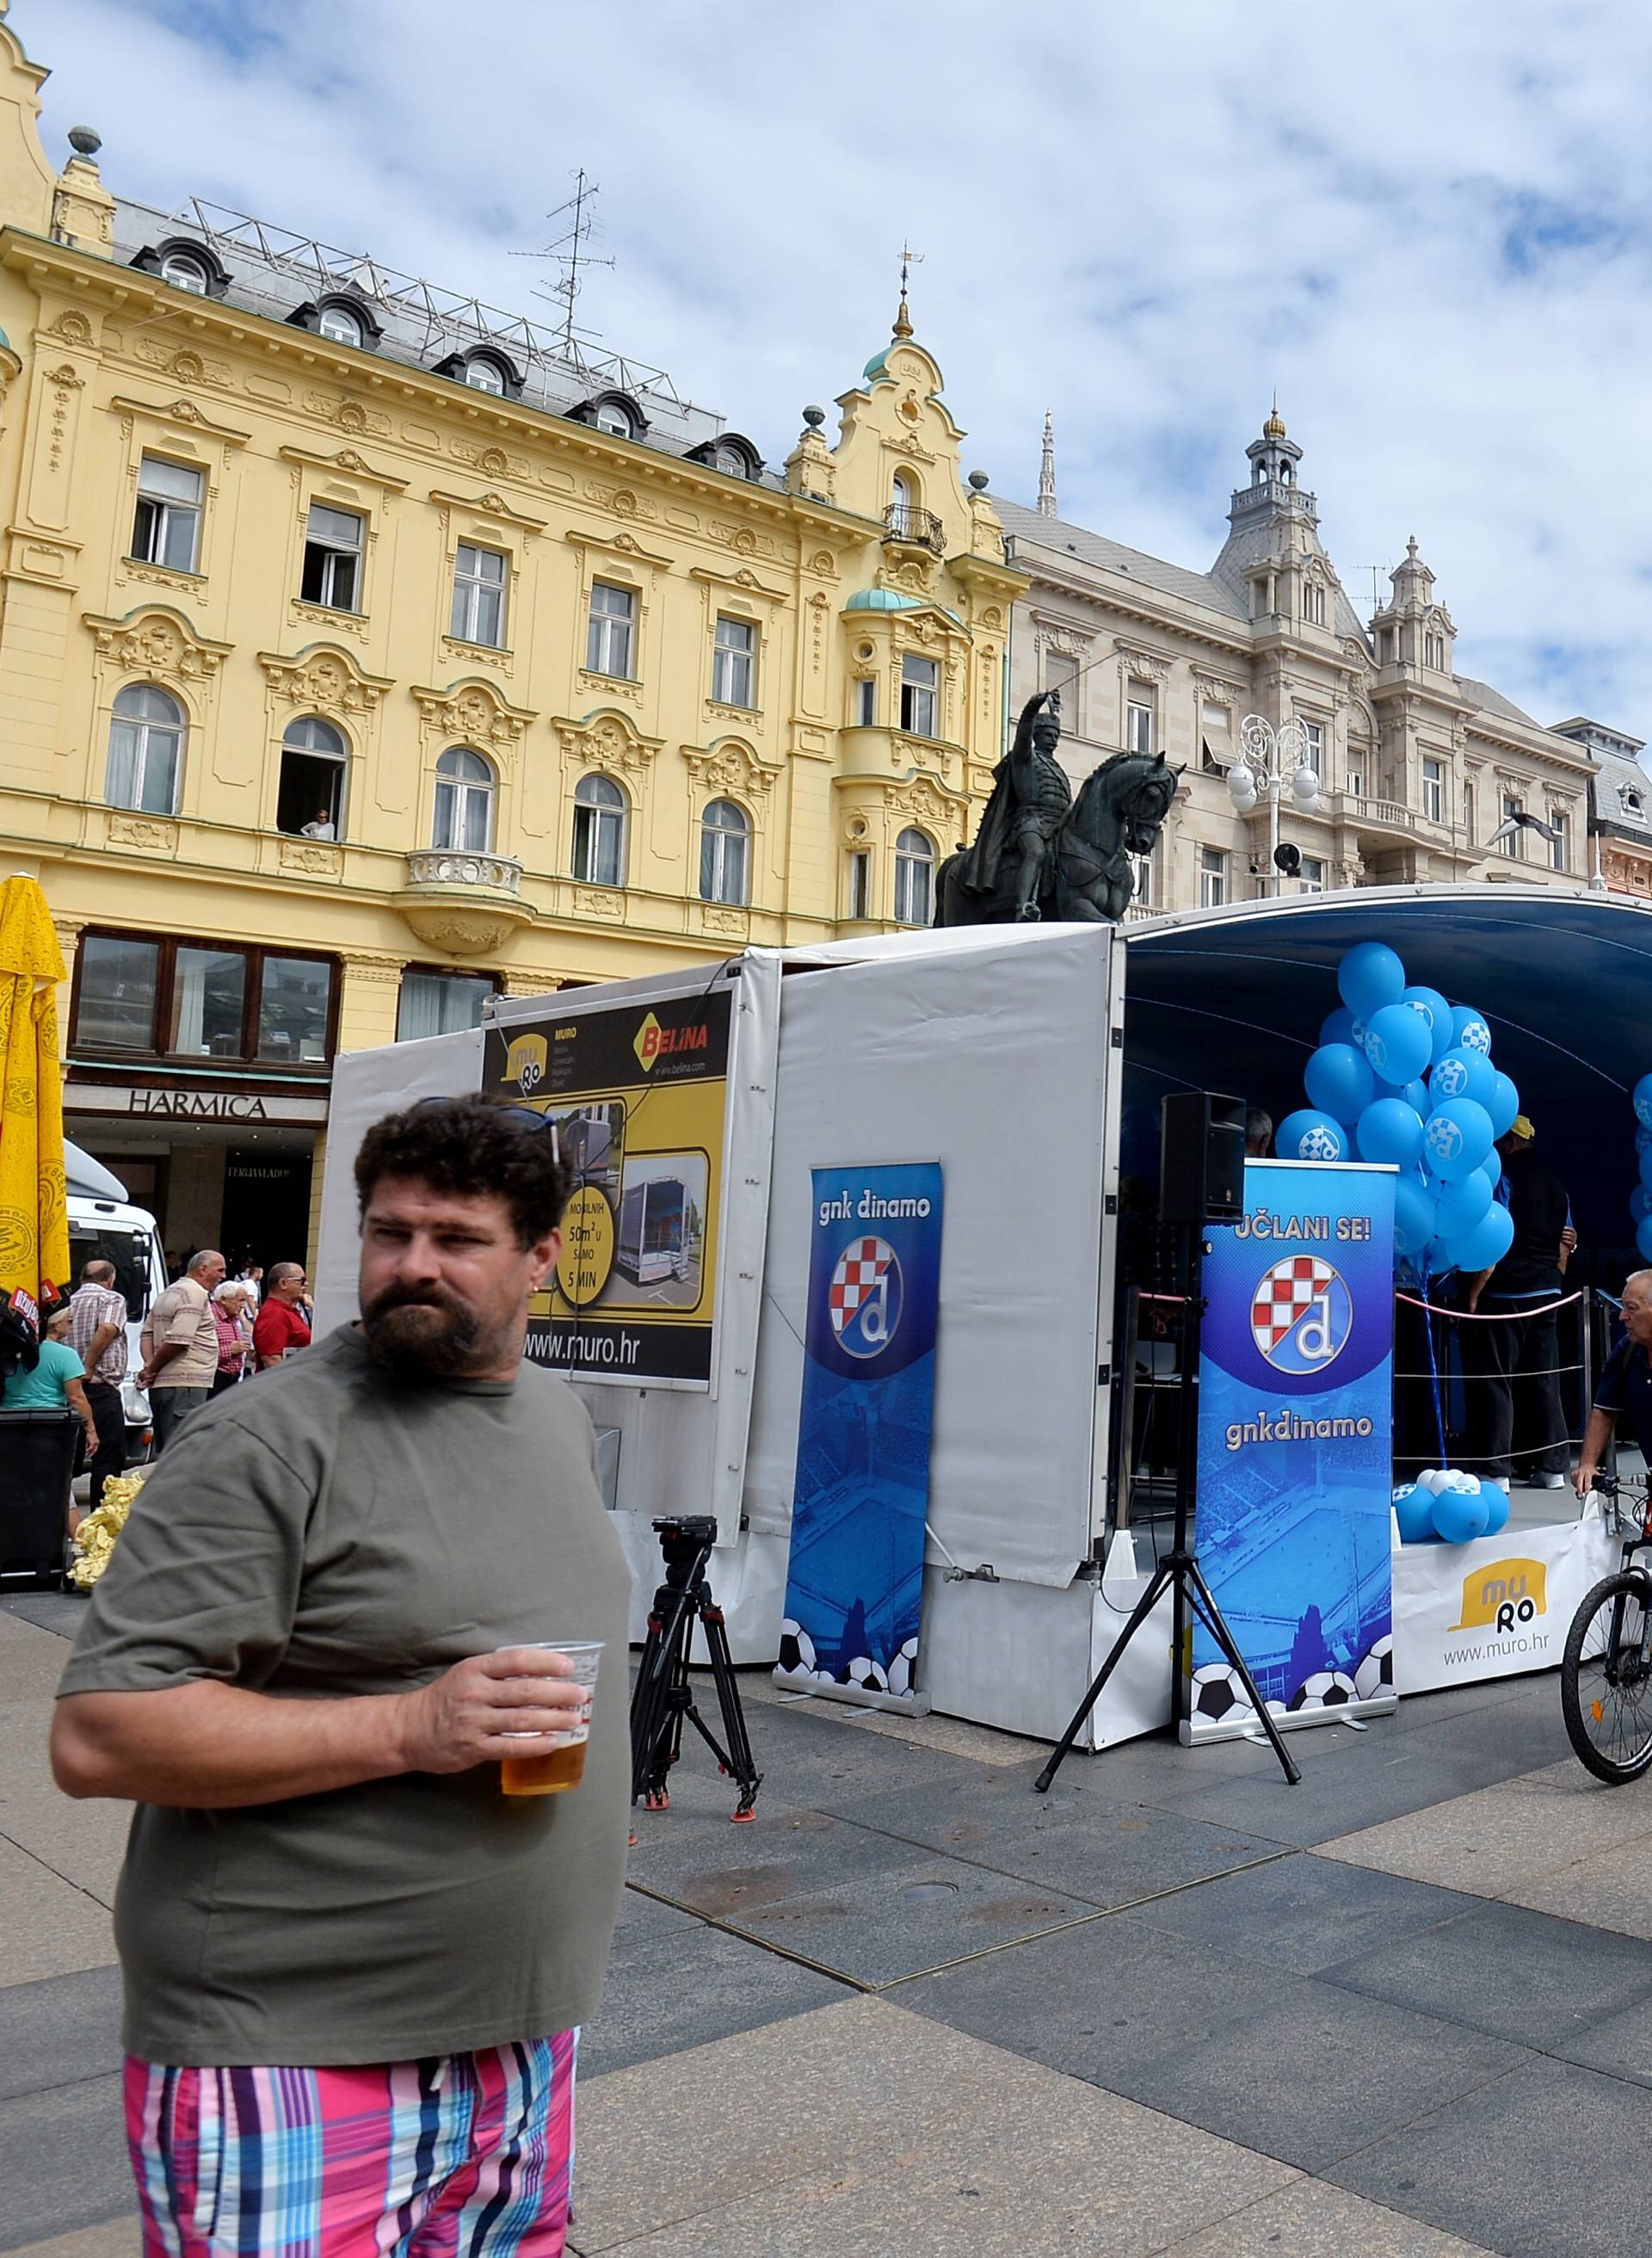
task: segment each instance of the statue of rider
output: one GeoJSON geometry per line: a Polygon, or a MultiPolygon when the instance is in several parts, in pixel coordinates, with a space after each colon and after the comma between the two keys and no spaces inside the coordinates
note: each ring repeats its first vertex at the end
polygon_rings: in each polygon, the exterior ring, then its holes
{"type": "Polygon", "coordinates": [[[1046,691],[1032,697],[1022,709],[1010,749],[996,768],[994,785],[975,841],[963,858],[959,881],[971,891],[991,895],[1003,886],[1012,890],[1011,919],[1019,922],[1040,918],[1039,898],[1046,856],[1073,804],[1070,783],[1055,753],[1060,736],[1059,693],[1046,691]]]}

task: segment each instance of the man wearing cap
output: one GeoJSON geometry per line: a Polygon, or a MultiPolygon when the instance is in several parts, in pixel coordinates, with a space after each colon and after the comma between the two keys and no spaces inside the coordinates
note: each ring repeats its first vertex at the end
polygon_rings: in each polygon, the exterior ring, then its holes
{"type": "Polygon", "coordinates": [[[1511,1475],[1538,1489],[1563,1488],[1570,1456],[1559,1389],[1559,1343],[1555,1304],[1563,1295],[1565,1261],[1575,1239],[1566,1189],[1535,1154],[1534,1123],[1521,1114],[1497,1144],[1504,1171],[1497,1194],[1514,1220],[1514,1238],[1509,1251],[1494,1268],[1463,1281],[1466,1320],[1459,1327],[1464,1374],[1470,1384],[1470,1425],[1478,1471],[1508,1488],[1511,1475]]]}

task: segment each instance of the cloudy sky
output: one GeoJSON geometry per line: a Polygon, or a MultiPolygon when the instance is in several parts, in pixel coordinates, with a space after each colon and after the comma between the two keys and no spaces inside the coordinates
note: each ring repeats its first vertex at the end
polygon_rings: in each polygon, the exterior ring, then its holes
{"type": "Polygon", "coordinates": [[[1394,0],[1379,11],[1322,0],[1074,0],[1017,11],[981,0],[904,0],[900,10],[823,10],[778,0],[13,0],[11,24],[44,64],[49,150],[74,122],[97,126],[111,186],[168,206],[193,192],[520,310],[540,313],[531,250],[580,164],[600,183],[601,254],[579,309],[606,345],[657,365],[777,461],[795,439],[802,404],[841,392],[889,330],[904,238],[925,254],[912,289],[918,332],[940,359],[971,466],[1030,501],[1046,406],[1056,414],[1062,515],[1183,564],[1206,567],[1274,387],[1320,502],[1322,534],[1358,611],[1414,531],[1459,628],[1459,668],[1485,677],[1545,721],[1578,711],[1652,737],[1650,433],[1652,416],[1651,10],[1632,0],[1394,0]]]}

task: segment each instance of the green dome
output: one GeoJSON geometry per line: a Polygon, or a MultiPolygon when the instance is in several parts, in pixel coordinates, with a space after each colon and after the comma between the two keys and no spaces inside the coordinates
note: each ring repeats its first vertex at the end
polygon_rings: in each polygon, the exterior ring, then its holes
{"type": "Polygon", "coordinates": [[[863,380],[873,380],[886,373],[887,347],[879,351],[865,366],[863,372],[863,380]]]}
{"type": "Polygon", "coordinates": [[[920,600],[880,586],[858,592],[849,598],[845,607],[846,611],[896,611],[925,607],[920,600]]]}

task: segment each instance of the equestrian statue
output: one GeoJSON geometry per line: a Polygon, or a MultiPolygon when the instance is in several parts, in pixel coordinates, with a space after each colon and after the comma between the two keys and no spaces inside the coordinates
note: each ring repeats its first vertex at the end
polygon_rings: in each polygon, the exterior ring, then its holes
{"type": "Polygon", "coordinates": [[[935,924],[939,927],[1037,920],[1118,921],[1135,891],[1130,858],[1151,853],[1184,770],[1167,765],[1163,756],[1121,751],[1097,766],[1074,796],[1055,752],[1060,735],[1059,693],[1046,691],[1030,699],[1021,712],[1011,748],[995,770],[994,785],[974,844],[949,856],[939,870],[935,924]]]}

